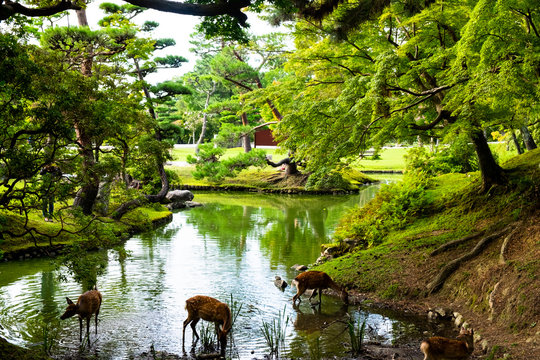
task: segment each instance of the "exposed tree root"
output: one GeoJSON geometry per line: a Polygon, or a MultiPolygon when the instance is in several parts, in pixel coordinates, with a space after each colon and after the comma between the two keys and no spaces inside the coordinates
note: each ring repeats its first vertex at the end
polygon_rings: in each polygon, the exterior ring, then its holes
{"type": "Polygon", "coordinates": [[[499,260],[499,264],[504,265],[506,265],[506,254],[509,243],[512,238],[519,228],[519,225],[505,238],[501,247],[499,260]]]}
{"type": "Polygon", "coordinates": [[[434,256],[439,254],[449,249],[457,246],[472,239],[476,238],[484,234],[484,230],[479,232],[473,233],[459,239],[451,241],[442,245],[436,249],[431,253],[430,252],[430,256],[434,256]]]}
{"type": "Polygon", "coordinates": [[[427,289],[427,293],[431,294],[438,291],[444,284],[446,280],[454,271],[458,269],[461,264],[473,258],[481,253],[488,244],[497,239],[509,231],[514,225],[508,225],[503,229],[497,232],[482,238],[478,242],[474,248],[469,252],[459,258],[452,261],[445,265],[437,276],[433,281],[428,284],[427,289]]]}

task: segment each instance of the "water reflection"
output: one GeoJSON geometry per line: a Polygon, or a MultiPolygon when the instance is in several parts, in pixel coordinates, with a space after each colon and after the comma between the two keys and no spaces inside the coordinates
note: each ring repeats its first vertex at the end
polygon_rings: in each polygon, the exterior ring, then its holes
{"type": "MultiPolygon", "coordinates": [[[[204,207],[176,213],[171,223],[155,231],[135,237],[125,244],[125,250],[132,254],[127,260],[114,250],[107,252],[108,264],[103,275],[98,276],[97,280],[103,299],[97,336],[86,350],[100,359],[121,359],[149,351],[150,347],[179,354],[181,350],[182,322],[187,317],[183,301],[196,294],[208,295],[230,303],[232,298],[243,305],[232,332],[235,356],[242,359],[262,358],[268,351],[261,329],[263,322],[270,322],[284,312],[290,318],[284,352],[292,357],[303,357],[307,355],[346,356],[347,322],[351,319],[358,321],[365,318],[374,334],[390,344],[421,332],[425,328],[409,319],[395,320],[395,315],[370,313],[355,307],[344,308],[339,298],[324,297],[321,308],[312,309],[305,300],[298,309],[293,309],[291,301],[296,289],[289,287],[282,292],[274,286],[274,278],[277,274],[290,283],[297,273],[289,267],[296,263],[311,263],[318,257],[321,243],[328,241],[339,218],[346,210],[372,197],[377,189],[367,188],[370,192],[347,196],[274,196],[270,195],[197,193],[196,200],[205,203],[204,207]]],[[[29,345],[35,341],[26,329],[30,318],[56,319],[65,307],[65,296],[76,298],[84,289],[74,281],[59,284],[46,259],[0,264],[0,335],[18,344],[29,345]]],[[[59,322],[62,341],[58,354],[75,354],[79,349],[77,320],[59,322]]],[[[191,341],[189,331],[185,342],[191,341]]]]}

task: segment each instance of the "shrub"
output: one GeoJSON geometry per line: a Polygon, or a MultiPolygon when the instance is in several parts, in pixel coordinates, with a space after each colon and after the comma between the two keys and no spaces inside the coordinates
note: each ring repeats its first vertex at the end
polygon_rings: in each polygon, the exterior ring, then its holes
{"type": "Polygon", "coordinates": [[[478,170],[478,166],[474,149],[465,136],[459,136],[448,146],[438,146],[433,154],[424,147],[411,148],[405,157],[406,161],[406,170],[410,171],[415,170],[421,170],[431,175],[435,175],[449,173],[465,173],[478,170]]]}
{"type": "Polygon", "coordinates": [[[375,198],[362,208],[352,210],[342,219],[335,232],[336,239],[340,240],[348,238],[359,240],[360,245],[366,248],[381,243],[383,238],[391,231],[402,229],[415,217],[424,213],[431,203],[426,191],[429,184],[429,177],[423,172],[407,173],[402,182],[382,186],[375,198]]]}

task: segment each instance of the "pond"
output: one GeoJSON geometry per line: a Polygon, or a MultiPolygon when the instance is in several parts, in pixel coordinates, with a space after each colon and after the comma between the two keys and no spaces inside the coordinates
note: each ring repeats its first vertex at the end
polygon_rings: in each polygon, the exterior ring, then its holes
{"type": "MultiPolygon", "coordinates": [[[[154,349],[177,354],[182,353],[182,324],[187,315],[185,308],[185,299],[198,294],[211,296],[228,303],[235,302],[240,310],[232,331],[232,346],[226,355],[242,359],[262,358],[269,352],[262,329],[263,323],[271,324],[281,316],[286,338],[280,353],[287,357],[316,358],[334,356],[347,356],[349,336],[346,323],[352,319],[357,322],[366,320],[369,338],[385,344],[394,344],[420,338],[429,325],[423,321],[397,314],[382,314],[354,306],[344,307],[339,298],[324,295],[320,311],[312,309],[305,297],[298,309],[293,309],[291,299],[297,289],[289,286],[282,292],[272,283],[276,274],[290,283],[297,274],[291,265],[313,263],[320,254],[320,245],[329,241],[339,219],[347,209],[364,204],[376,194],[377,186],[367,186],[360,194],[332,196],[270,195],[243,193],[213,193],[195,192],[195,200],[206,205],[175,213],[170,223],[154,231],[133,237],[125,245],[131,256],[120,261],[115,251],[102,252],[109,260],[104,274],[97,279],[103,298],[97,338],[91,325],[91,345],[80,348],[78,321],[74,318],[58,321],[66,305],[65,296],[75,300],[82,291],[81,286],[73,281],[59,282],[48,260],[40,259],[0,264],[0,335],[17,344],[31,346],[43,340],[44,328],[49,339],[59,338],[54,354],[64,357],[82,353],[100,359],[126,359],[154,349]]],[[[186,330],[186,351],[190,349],[192,332],[189,326],[186,330]]]]}

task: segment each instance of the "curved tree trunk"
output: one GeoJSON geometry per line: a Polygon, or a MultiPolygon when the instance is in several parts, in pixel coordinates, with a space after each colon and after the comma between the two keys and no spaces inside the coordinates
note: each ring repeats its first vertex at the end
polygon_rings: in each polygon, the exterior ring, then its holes
{"type": "Polygon", "coordinates": [[[506,181],[502,168],[496,163],[482,130],[478,129],[471,134],[471,138],[473,142],[479,162],[479,166],[482,176],[482,185],[484,191],[486,191],[495,185],[504,185],[506,181]]]}
{"type": "Polygon", "coordinates": [[[275,163],[267,159],[267,164],[273,167],[278,167],[286,164],[285,173],[286,176],[291,175],[295,175],[300,173],[297,167],[297,164],[288,157],[284,159],[283,159],[277,163],[275,163]]]}
{"type": "Polygon", "coordinates": [[[525,146],[528,151],[533,150],[537,148],[537,146],[532,136],[529,131],[527,126],[522,126],[521,131],[525,146]]]}
{"type": "MultiPolygon", "coordinates": [[[[197,142],[196,148],[195,150],[197,155],[199,152],[199,147],[203,140],[206,132],[207,124],[207,118],[208,114],[205,112],[203,115],[203,122],[202,126],[201,133],[197,142]]],[[[206,97],[204,111],[208,108],[211,96],[215,93],[217,84],[214,80],[212,84],[212,89],[206,92],[206,97]]]]}
{"type": "MultiPolygon", "coordinates": [[[[169,183],[167,175],[164,168],[165,159],[163,159],[160,155],[156,155],[156,166],[161,180],[162,186],[161,190],[155,195],[145,195],[149,202],[161,202],[169,190],[169,183]]],[[[146,85],[145,85],[143,76],[137,59],[134,59],[134,61],[139,79],[143,85],[143,91],[147,100],[148,105],[148,109],[150,114],[156,123],[155,135],[155,139],[160,142],[162,141],[161,133],[159,127],[157,123],[157,116],[154,109],[151,96],[149,91],[146,85]]]]}
{"type": "Polygon", "coordinates": [[[512,129],[511,133],[513,142],[514,142],[516,149],[519,155],[523,153],[523,150],[522,150],[519,142],[516,136],[514,131],[512,129]]]}

